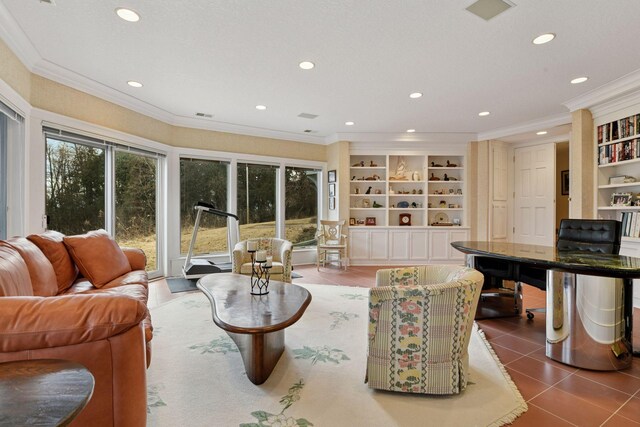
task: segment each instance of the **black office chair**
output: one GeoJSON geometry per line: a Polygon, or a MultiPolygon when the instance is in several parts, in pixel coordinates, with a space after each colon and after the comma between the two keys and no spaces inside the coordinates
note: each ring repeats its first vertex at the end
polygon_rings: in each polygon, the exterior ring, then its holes
{"type": "MultiPolygon", "coordinates": [[[[620,250],[622,229],[620,220],[562,219],[558,233],[556,248],[560,251],[583,252],[597,252],[609,254],[618,254],[620,250]]],[[[546,291],[546,270],[532,267],[521,267],[519,274],[519,281],[546,291]]],[[[544,312],[545,308],[526,309],[527,319],[534,319],[534,312],[544,312]]]]}

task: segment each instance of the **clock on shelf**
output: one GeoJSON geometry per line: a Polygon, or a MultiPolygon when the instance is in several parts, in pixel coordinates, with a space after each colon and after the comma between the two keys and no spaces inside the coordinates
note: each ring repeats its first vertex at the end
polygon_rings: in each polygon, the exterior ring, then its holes
{"type": "Polygon", "coordinates": [[[411,224],[411,214],[407,213],[403,213],[399,214],[399,224],[402,226],[410,226],[411,224]]]}

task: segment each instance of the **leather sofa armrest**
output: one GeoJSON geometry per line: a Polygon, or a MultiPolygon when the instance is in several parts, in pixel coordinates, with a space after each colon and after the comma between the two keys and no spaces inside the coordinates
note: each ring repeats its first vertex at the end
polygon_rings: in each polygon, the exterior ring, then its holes
{"type": "Polygon", "coordinates": [[[147,314],[147,307],[141,302],[127,296],[102,294],[46,297],[0,297],[0,352],[12,352],[66,346],[102,340],[122,333],[141,323],[147,314]]]}
{"type": "Polygon", "coordinates": [[[128,260],[132,270],[145,270],[146,264],[146,256],[143,250],[137,248],[123,247],[122,246],[122,250],[128,260]]]}

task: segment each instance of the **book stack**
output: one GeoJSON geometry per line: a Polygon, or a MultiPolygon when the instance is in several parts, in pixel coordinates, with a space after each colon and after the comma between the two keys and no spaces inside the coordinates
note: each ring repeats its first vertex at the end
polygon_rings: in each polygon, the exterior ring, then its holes
{"type": "Polygon", "coordinates": [[[631,237],[636,238],[640,237],[640,212],[622,212],[622,216],[621,220],[622,224],[622,235],[625,237],[631,237]]]}
{"type": "Polygon", "coordinates": [[[599,147],[599,153],[598,164],[600,165],[619,162],[627,160],[632,160],[640,157],[640,139],[631,140],[605,145],[599,147]]]}
{"type": "Polygon", "coordinates": [[[597,127],[597,138],[599,153],[598,161],[599,165],[614,163],[640,158],[640,138],[634,138],[640,135],[640,114],[637,114],[607,123],[601,125],[597,127]]]}
{"type": "Polygon", "coordinates": [[[598,126],[597,131],[598,144],[602,144],[620,139],[631,137],[636,135],[640,129],[640,114],[638,114],[598,126]]]}

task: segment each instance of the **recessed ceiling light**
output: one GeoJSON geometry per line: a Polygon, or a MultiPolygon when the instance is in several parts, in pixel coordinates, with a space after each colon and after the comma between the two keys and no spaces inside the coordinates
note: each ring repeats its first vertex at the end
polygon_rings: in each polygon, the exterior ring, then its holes
{"type": "Polygon", "coordinates": [[[122,19],[129,22],[136,22],[140,20],[140,15],[136,12],[133,10],[125,8],[117,8],[115,11],[118,16],[122,19]]]}
{"type": "Polygon", "coordinates": [[[344,125],[351,126],[355,125],[355,122],[352,121],[348,121],[344,123],[346,124],[344,125]]]}
{"type": "Polygon", "coordinates": [[[490,112],[488,111],[484,111],[477,114],[482,117],[490,115],[490,112]]]}
{"type": "Polygon", "coordinates": [[[315,66],[316,65],[312,62],[308,61],[304,61],[298,64],[301,69],[308,70],[313,69],[315,66]]]}
{"type": "Polygon", "coordinates": [[[135,81],[128,81],[127,84],[135,88],[139,88],[143,87],[143,84],[139,82],[135,81]]]}
{"type": "Polygon", "coordinates": [[[547,43],[551,41],[555,38],[555,34],[551,33],[546,33],[540,35],[533,39],[533,44],[539,45],[547,43]]]}
{"type": "Polygon", "coordinates": [[[423,94],[419,92],[414,92],[409,95],[410,98],[415,99],[419,98],[423,96],[423,94]]]}
{"type": "Polygon", "coordinates": [[[582,77],[580,77],[572,79],[571,82],[573,84],[577,84],[582,83],[588,80],[588,77],[584,76],[582,77]]]}
{"type": "Polygon", "coordinates": [[[264,105],[256,105],[255,109],[256,108],[258,110],[265,110],[268,108],[264,105]]]}
{"type": "Polygon", "coordinates": [[[545,131],[540,131],[535,134],[539,135],[545,135],[549,132],[545,131]]]}
{"type": "Polygon", "coordinates": [[[407,129],[406,132],[409,133],[414,133],[415,131],[415,129],[407,129]]]}

